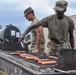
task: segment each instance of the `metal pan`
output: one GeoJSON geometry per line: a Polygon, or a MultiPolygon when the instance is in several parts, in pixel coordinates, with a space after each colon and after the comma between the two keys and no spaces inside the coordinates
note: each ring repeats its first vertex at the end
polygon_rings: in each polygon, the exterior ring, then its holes
{"type": "Polygon", "coordinates": [[[57,68],[63,70],[67,71],[70,70],[76,70],[76,49],[61,49],[59,52],[59,54],[57,64],[58,62],[57,68]]]}

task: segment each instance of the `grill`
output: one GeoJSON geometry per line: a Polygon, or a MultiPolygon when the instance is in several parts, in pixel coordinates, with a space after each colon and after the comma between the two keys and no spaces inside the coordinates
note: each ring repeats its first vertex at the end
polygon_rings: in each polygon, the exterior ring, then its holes
{"type": "MultiPolygon", "coordinates": [[[[32,60],[27,60],[23,58],[18,55],[11,55],[10,53],[15,51],[5,51],[7,50],[3,51],[0,51],[0,68],[5,71],[10,75],[62,75],[69,74],[73,75],[76,74],[76,67],[75,62],[76,64],[76,57],[75,59],[76,55],[76,50],[68,50],[64,49],[66,50],[60,50],[59,53],[57,64],[53,65],[46,65],[38,64],[36,61],[32,60]],[[72,63],[71,61],[72,59],[72,63]],[[69,64],[68,62],[69,60],[69,64]],[[67,67],[66,65],[67,63],[67,67]]],[[[25,53],[33,55],[39,57],[40,59],[44,59],[55,60],[56,62],[56,59],[51,59],[47,56],[33,53],[29,52],[23,52],[25,53]]]]}
{"type": "MultiPolygon", "coordinates": [[[[0,66],[3,70],[6,70],[9,73],[9,75],[11,75],[10,71],[9,70],[11,69],[8,68],[8,62],[9,64],[14,64],[15,66],[13,66],[11,65],[11,68],[12,70],[14,70],[12,71],[13,72],[13,75],[15,75],[16,74],[16,75],[19,75],[19,74],[15,73],[15,67],[18,69],[19,68],[22,69],[22,73],[20,75],[26,75],[25,73],[26,73],[27,70],[27,75],[30,74],[30,75],[34,75],[35,74],[35,75],[44,75],[44,74],[47,75],[48,74],[50,75],[50,74],[58,74],[58,73],[53,72],[53,67],[55,67],[56,65],[42,65],[37,63],[37,62],[35,62],[34,60],[26,60],[26,59],[22,58],[19,55],[12,55],[10,54],[12,51],[2,51],[0,52],[0,56],[1,58],[0,59],[1,61],[3,61],[6,66],[6,67],[2,65],[4,63],[0,62],[0,66]],[[24,72],[23,70],[25,70],[24,72]],[[22,74],[23,72],[24,74],[22,74]],[[50,72],[52,72],[50,73],[50,72]],[[4,61],[5,61],[5,62],[4,61]],[[17,66],[17,67],[16,67],[17,66]],[[17,67],[18,67],[18,68],[17,67]],[[9,72],[8,71],[9,71],[9,72]],[[13,71],[14,71],[14,72],[13,71]]],[[[43,59],[43,58],[46,58],[50,60],[55,60],[55,59],[49,59],[48,56],[44,56],[39,54],[35,54],[35,53],[29,53],[29,54],[31,54],[39,57],[39,58],[43,59]]],[[[27,52],[28,53],[28,52],[27,52]]]]}
{"type": "MultiPolygon", "coordinates": [[[[56,66],[54,65],[46,65],[38,64],[36,61],[32,60],[28,60],[19,56],[20,55],[13,55],[9,54],[11,53],[11,51],[7,52],[9,51],[3,51],[3,53],[10,55],[12,57],[14,57],[27,62],[38,66],[38,68],[44,68],[51,67],[51,68],[56,66]]],[[[39,57],[41,59],[45,59],[54,60],[57,61],[55,59],[51,59],[47,56],[42,55],[33,53],[27,52],[24,53],[29,54],[39,57]]]]}

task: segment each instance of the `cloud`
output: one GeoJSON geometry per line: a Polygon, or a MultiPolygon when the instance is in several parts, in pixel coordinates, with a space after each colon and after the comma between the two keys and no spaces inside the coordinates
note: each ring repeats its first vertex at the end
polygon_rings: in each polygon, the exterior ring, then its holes
{"type": "MultiPolygon", "coordinates": [[[[23,11],[28,7],[32,7],[34,10],[36,15],[39,19],[43,19],[42,18],[47,16],[50,15],[54,14],[54,12],[53,8],[55,5],[56,0],[0,0],[0,25],[1,23],[3,27],[4,26],[11,23],[12,24],[17,26],[21,31],[22,32],[29,26],[29,22],[23,17],[23,11]]],[[[67,16],[71,15],[75,15],[76,13],[76,7],[75,9],[76,5],[76,0],[71,1],[73,0],[67,0],[69,5],[68,4],[68,9],[66,13],[66,15],[69,15],[67,16]]]]}

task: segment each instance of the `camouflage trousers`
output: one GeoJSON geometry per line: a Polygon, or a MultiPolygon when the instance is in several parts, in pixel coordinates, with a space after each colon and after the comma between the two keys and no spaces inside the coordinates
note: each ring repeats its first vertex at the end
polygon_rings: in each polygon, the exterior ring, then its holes
{"type": "MultiPolygon", "coordinates": [[[[39,53],[44,55],[45,53],[44,54],[45,48],[45,44],[41,44],[39,48],[39,53]]],[[[29,50],[31,52],[35,52],[35,45],[37,44],[31,44],[31,46],[29,50]]]]}
{"type": "Polygon", "coordinates": [[[45,54],[50,55],[58,56],[58,51],[61,49],[71,49],[70,43],[67,41],[63,43],[57,44],[53,42],[49,41],[47,44],[47,53],[45,54]]]}

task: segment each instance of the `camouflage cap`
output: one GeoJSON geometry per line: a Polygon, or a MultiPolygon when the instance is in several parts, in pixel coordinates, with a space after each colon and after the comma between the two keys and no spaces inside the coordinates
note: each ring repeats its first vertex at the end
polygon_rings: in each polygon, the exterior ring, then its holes
{"type": "Polygon", "coordinates": [[[68,3],[66,2],[68,1],[62,0],[58,0],[56,3],[55,7],[53,9],[55,10],[62,11],[66,8],[67,8],[68,3]]]}
{"type": "Polygon", "coordinates": [[[30,7],[28,7],[24,12],[24,17],[26,15],[31,11],[32,11],[34,10],[30,7]]]}

